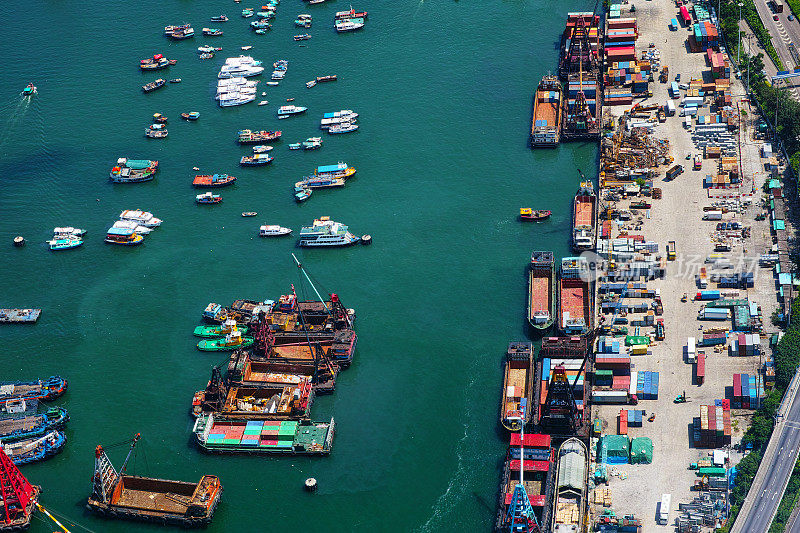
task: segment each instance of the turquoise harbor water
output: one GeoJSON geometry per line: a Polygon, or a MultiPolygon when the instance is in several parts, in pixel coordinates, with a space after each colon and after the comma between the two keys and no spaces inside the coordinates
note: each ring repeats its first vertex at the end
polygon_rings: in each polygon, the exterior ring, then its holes
{"type": "MultiPolygon", "coordinates": [[[[43,504],[97,532],[155,531],[157,527],[98,519],[85,513],[96,444],[113,444],[142,432],[141,448],[129,470],[142,475],[195,481],[206,472],[220,475],[226,492],[209,531],[486,531],[493,522],[504,438],[497,425],[502,359],[508,340],[524,338],[525,269],[532,249],[550,249],[566,255],[571,199],[578,182],[576,168],[595,169],[596,146],[577,144],[532,153],[526,146],[532,92],[542,75],[556,68],[558,38],[567,11],[588,8],[578,1],[366,1],[353,7],[371,12],[365,30],[338,36],[331,27],[334,12],[350,7],[342,0],[309,7],[298,0],[283,0],[270,35],[254,36],[239,11],[252,4],[205,0],[10,2],[1,5],[7,49],[0,85],[0,259],[5,274],[0,307],[42,307],[43,317],[36,326],[2,327],[2,380],[62,374],[71,388],[60,402],[71,414],[66,451],[46,462],[22,467],[31,481],[44,486],[43,504]],[[311,297],[289,253],[295,252],[326,292],[338,292],[346,305],[357,309],[358,348],[353,366],[341,374],[335,394],[315,401],[314,419],[336,418],[337,433],[330,458],[217,457],[201,454],[190,442],[189,400],[224,356],[197,352],[191,332],[209,300],[227,304],[236,298],[276,298],[294,285],[311,297]],[[246,43],[267,66],[281,57],[290,61],[287,79],[277,87],[265,87],[270,105],[218,109],[213,94],[219,65],[246,43]],[[272,223],[298,228],[325,214],[375,238],[372,246],[298,252],[292,239],[258,239],[258,225],[272,223]],[[103,232],[125,208],[150,210],[165,222],[136,249],[104,245],[103,232]],[[292,184],[316,166],[343,160],[359,168],[357,176],[341,191],[318,191],[302,206],[292,200],[292,184]],[[290,152],[286,145],[318,134],[320,113],[344,108],[359,111],[361,129],[355,134],[325,137],[320,151],[290,152]],[[233,142],[238,128],[284,130],[269,167],[239,169],[238,158],[251,151],[233,142]],[[191,167],[240,177],[219,206],[195,206],[191,167]],[[160,160],[158,179],[147,184],[113,185],[107,180],[109,168],[122,156],[160,160]],[[53,254],[44,244],[54,225],[89,229],[83,248],[53,254]],[[303,11],[314,15],[313,38],[302,47],[292,41],[294,16],[303,11]],[[180,62],[164,72],[141,74],[136,62],[158,51],[180,62]],[[142,134],[154,111],[170,117],[168,139],[148,140],[142,134]],[[550,222],[524,225],[515,219],[521,205],[554,210],[550,222]],[[198,37],[170,43],[161,35],[164,24],[193,23],[198,37]],[[278,122],[275,110],[289,96],[310,109],[305,115],[278,122]],[[139,86],[160,76],[184,81],[144,96],[139,86]],[[211,61],[198,61],[195,48],[205,42],[225,49],[211,61]],[[304,83],[315,76],[336,73],[340,81],[306,89],[304,83]],[[40,91],[28,106],[17,94],[31,80],[40,91]],[[302,481],[316,476],[321,488],[313,495],[302,492],[302,481]],[[223,28],[224,37],[203,38],[203,26],[223,28]],[[179,112],[200,111],[196,124],[179,120],[179,112]],[[29,240],[25,249],[12,248],[11,239],[18,234],[29,240]],[[211,24],[209,18],[224,12],[231,20],[211,24]],[[258,218],[241,218],[241,211],[259,211],[258,218]]],[[[119,467],[126,448],[108,450],[119,467]]],[[[54,527],[36,520],[31,531],[48,532],[54,527]]]]}

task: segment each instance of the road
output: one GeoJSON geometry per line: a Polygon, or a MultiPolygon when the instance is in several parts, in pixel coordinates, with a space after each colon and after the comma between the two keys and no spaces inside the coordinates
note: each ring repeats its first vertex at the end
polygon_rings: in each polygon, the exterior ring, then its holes
{"type": "MultiPolygon", "coordinates": [[[[798,53],[800,49],[800,23],[796,18],[789,22],[788,17],[792,13],[786,4],[782,13],[773,13],[767,5],[765,0],[754,0],[759,16],[772,38],[773,45],[785,68],[790,69],[800,67],[800,57],[798,53]],[[778,21],[774,20],[772,16],[778,16],[778,21]]],[[[795,85],[799,82],[795,78],[787,84],[795,99],[800,100],[800,89],[795,85]]]]}
{"type": "Polygon", "coordinates": [[[797,394],[799,380],[796,374],[779,410],[778,421],[745,501],[732,529],[732,533],[767,532],[774,518],[800,451],[800,398],[797,394]]]}

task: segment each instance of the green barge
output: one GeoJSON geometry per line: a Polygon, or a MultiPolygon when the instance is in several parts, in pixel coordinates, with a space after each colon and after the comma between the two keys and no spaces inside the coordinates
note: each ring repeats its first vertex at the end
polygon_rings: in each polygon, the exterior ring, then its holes
{"type": "Polygon", "coordinates": [[[311,422],[307,420],[294,421],[284,420],[247,420],[225,417],[217,413],[199,415],[193,429],[196,442],[204,450],[211,453],[239,453],[281,455],[330,455],[335,426],[333,418],[327,423],[311,422]]]}

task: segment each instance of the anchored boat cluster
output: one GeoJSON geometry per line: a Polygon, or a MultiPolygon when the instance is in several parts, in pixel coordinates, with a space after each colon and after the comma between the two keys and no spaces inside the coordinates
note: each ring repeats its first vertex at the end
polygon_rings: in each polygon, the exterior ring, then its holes
{"type": "Polygon", "coordinates": [[[281,296],[277,301],[236,300],[229,308],[211,302],[203,313],[204,320],[212,325],[197,326],[193,334],[202,338],[197,347],[205,351],[233,351],[226,368],[214,367],[207,388],[196,393],[192,403],[192,414],[197,417],[193,430],[196,442],[203,450],[214,453],[243,453],[289,455],[325,455],[330,454],[335,427],[333,418],[328,422],[314,422],[309,419],[315,395],[333,393],[340,370],[350,367],[357,339],[354,329],[355,311],[344,307],[335,293],[326,301],[298,301],[295,294],[281,296]]]}

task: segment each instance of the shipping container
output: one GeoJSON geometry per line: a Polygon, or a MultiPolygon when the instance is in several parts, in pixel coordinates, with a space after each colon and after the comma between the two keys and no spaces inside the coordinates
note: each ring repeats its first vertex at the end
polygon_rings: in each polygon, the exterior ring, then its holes
{"type": "Polygon", "coordinates": [[[671,100],[667,100],[665,108],[665,111],[668,116],[674,116],[676,111],[675,103],[671,100]]]}
{"type": "Polygon", "coordinates": [[[624,390],[610,390],[606,391],[596,390],[592,392],[592,401],[596,403],[611,403],[624,404],[628,403],[628,391],[624,390]]]}
{"type": "Polygon", "coordinates": [[[676,18],[672,18],[670,24],[670,29],[673,31],[677,31],[678,29],[678,22],[676,18]]]}
{"type": "Polygon", "coordinates": [[[693,337],[688,337],[687,340],[686,351],[687,363],[696,363],[696,339],[693,337]]]}
{"type": "MultiPolygon", "coordinates": [[[[659,504],[658,516],[658,520],[659,524],[663,525],[667,525],[669,522],[669,518],[671,503],[671,494],[663,494],[661,500],[659,504]]],[[[682,11],[686,7],[682,6],[682,11]]]]}

